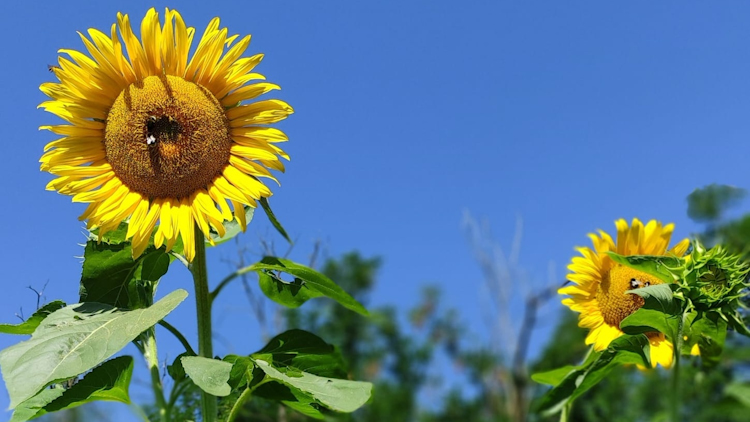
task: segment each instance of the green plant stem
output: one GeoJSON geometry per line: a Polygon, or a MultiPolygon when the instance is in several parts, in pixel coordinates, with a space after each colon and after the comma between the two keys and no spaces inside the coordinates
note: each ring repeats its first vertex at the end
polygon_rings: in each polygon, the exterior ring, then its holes
{"type": "Polygon", "coordinates": [[[677,422],[681,420],[679,416],[681,396],[679,390],[680,384],[679,380],[680,374],[680,364],[681,352],[683,341],[683,330],[685,318],[687,314],[687,308],[682,314],[678,324],[678,329],[674,340],[673,349],[672,383],[670,406],[670,418],[672,422],[677,422]]]}
{"type": "Polygon", "coordinates": [[[213,301],[224,288],[232,281],[236,278],[249,272],[255,270],[255,264],[250,265],[237,270],[223,279],[217,286],[211,294],[211,300],[213,301]]]}
{"type": "Polygon", "coordinates": [[[248,387],[242,393],[234,404],[227,418],[226,422],[233,422],[239,414],[240,410],[242,409],[243,405],[251,396],[253,390],[248,387]]]}
{"type": "Polygon", "coordinates": [[[559,422],[567,422],[569,421],[570,413],[572,409],[572,402],[569,401],[569,402],[564,405],[561,411],[559,422]]]}
{"type": "Polygon", "coordinates": [[[189,354],[195,356],[197,355],[194,350],[191,346],[188,341],[180,331],[176,328],[164,320],[159,321],[159,325],[161,325],[171,333],[178,339],[189,354]]]}
{"type": "MultiPolygon", "coordinates": [[[[205,240],[203,234],[196,224],[194,228],[195,252],[195,256],[190,268],[194,280],[198,330],[198,355],[202,357],[213,358],[212,343],[211,300],[208,284],[205,245],[205,240]]],[[[217,402],[216,397],[201,390],[201,406],[202,420],[205,422],[215,422],[217,418],[217,402]]]]}
{"type": "Polygon", "coordinates": [[[159,414],[161,422],[170,422],[169,413],[167,410],[167,404],[165,398],[161,379],[159,371],[159,366],[155,334],[155,328],[151,327],[142,334],[142,338],[143,346],[142,351],[151,375],[151,382],[154,393],[156,404],[159,410],[159,414]]]}

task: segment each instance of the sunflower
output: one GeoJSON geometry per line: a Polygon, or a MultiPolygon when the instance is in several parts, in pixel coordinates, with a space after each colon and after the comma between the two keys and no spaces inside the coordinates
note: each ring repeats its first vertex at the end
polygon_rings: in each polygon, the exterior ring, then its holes
{"type": "MultiPolygon", "coordinates": [[[[684,256],[689,246],[689,239],[684,239],[672,248],[668,249],[674,225],[670,224],[664,226],[659,222],[652,220],[645,224],[634,218],[630,227],[624,219],[616,220],[617,234],[616,242],[604,231],[599,230],[599,234],[589,234],[593,244],[593,249],[586,247],[576,248],[584,256],[574,257],[568,268],[572,273],[568,275],[568,279],[576,284],[559,289],[558,293],[571,296],[561,301],[572,310],[580,313],[578,326],[591,329],[585,340],[586,344],[593,344],[596,351],[600,351],[606,348],[610,342],[623,334],[620,328],[621,321],[641,307],[644,303],[644,299],[637,295],[624,293],[628,290],[664,283],[660,279],[645,273],[614,262],[606,252],[613,251],[621,255],[657,255],[684,256]]],[[[673,345],[661,332],[649,333],[651,363],[670,368],[673,358],[673,345]]]]}
{"type": "Polygon", "coordinates": [[[245,206],[256,207],[256,201],[273,193],[260,179],[276,180],[269,170],[285,171],[280,158],[290,159],[276,144],[288,140],[283,132],[268,125],[284,119],[294,111],[287,103],[274,99],[246,102],[280,87],[264,81],[264,76],[252,72],[264,56],[241,57],[250,43],[250,36],[229,35],[217,17],[210,21],[191,57],[190,52],[195,30],[186,26],[179,12],[166,9],[163,27],[154,8],[146,13],[140,27],[141,41],[133,32],[128,15],[118,14],[109,35],[95,29],[88,29],[89,38],[79,32],[88,55],[76,50],[61,49],[58,66],[50,67],[60,83],[43,83],[39,89],[51,99],[38,106],[65,120],[66,124],[41,126],[62,137],[46,145],[40,168],[58,177],[47,184],[47,189],[72,196],[73,202],[89,203],[81,217],[90,229],[98,228],[99,237],[128,220],[127,239],[132,239],[133,258],[140,256],[149,244],[153,232],[155,246],[171,249],[179,238],[183,241],[185,258],[190,262],[194,258],[196,237],[201,233],[210,241],[211,227],[220,235],[224,234],[223,222],[234,219],[246,230],[245,206]]]}

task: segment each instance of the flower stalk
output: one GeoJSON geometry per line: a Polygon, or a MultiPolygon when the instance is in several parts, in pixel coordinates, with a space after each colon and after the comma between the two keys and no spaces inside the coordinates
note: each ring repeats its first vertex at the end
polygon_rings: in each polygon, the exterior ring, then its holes
{"type": "Polygon", "coordinates": [[[142,343],[142,352],[147,363],[150,372],[152,388],[154,392],[155,401],[159,411],[160,422],[169,422],[170,419],[164,394],[162,382],[159,371],[159,366],[155,333],[155,328],[153,327],[144,332],[141,337],[142,343]]]}
{"type": "MultiPolygon", "coordinates": [[[[195,225],[195,257],[190,266],[190,270],[193,276],[195,289],[196,311],[198,326],[198,355],[202,357],[213,358],[212,342],[211,299],[208,282],[206,259],[205,242],[204,236],[198,225],[195,225]]],[[[204,422],[215,422],[217,417],[217,404],[216,397],[204,391],[201,391],[201,409],[202,417],[204,422]]]]}

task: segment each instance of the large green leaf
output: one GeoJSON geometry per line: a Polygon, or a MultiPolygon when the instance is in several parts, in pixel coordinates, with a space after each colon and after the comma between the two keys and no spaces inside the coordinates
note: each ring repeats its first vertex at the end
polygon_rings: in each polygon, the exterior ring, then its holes
{"type": "Polygon", "coordinates": [[[186,375],[193,381],[193,383],[204,391],[215,396],[228,396],[231,392],[231,387],[228,383],[233,365],[231,363],[210,358],[194,356],[185,356],[180,359],[186,375]]]}
{"type": "Polygon", "coordinates": [[[608,347],[598,355],[596,359],[587,359],[587,363],[571,371],[540,399],[537,405],[539,411],[548,414],[558,412],[567,404],[583,394],[599,382],[612,370],[618,365],[627,364],[635,364],[650,367],[649,354],[649,342],[647,337],[641,333],[637,335],[624,335],[612,341],[608,347]]]}
{"type": "Polygon", "coordinates": [[[336,378],[347,378],[347,367],[339,351],[333,346],[327,343],[319,337],[307,331],[296,329],[291,329],[271,339],[264,348],[253,354],[253,358],[265,355],[270,355],[274,365],[285,367],[293,367],[301,371],[307,372],[315,375],[336,378]]]}
{"type": "Polygon", "coordinates": [[[718,312],[711,312],[698,315],[685,330],[689,345],[698,344],[702,365],[706,368],[711,368],[716,366],[720,361],[720,357],[723,351],[727,332],[727,323],[718,312]]]}
{"type": "Polygon", "coordinates": [[[750,330],[745,323],[740,313],[736,311],[728,313],[724,314],[727,317],[729,326],[740,334],[750,338],[750,330]]]}
{"type": "Polygon", "coordinates": [[[269,298],[275,302],[287,307],[296,308],[300,306],[308,300],[312,298],[324,296],[323,294],[313,289],[299,278],[295,278],[294,282],[286,282],[277,277],[272,273],[260,271],[259,274],[259,285],[263,293],[269,298]]]}
{"type": "Polygon", "coordinates": [[[38,393],[44,387],[56,381],[79,375],[97,366],[132,341],[141,333],[161,320],[186,298],[187,292],[183,290],[176,290],[148,308],[127,311],[118,309],[106,304],[96,303],[85,303],[70,305],[49,315],[35,331],[29,340],[17,344],[0,351],[0,366],[10,397],[10,409],[38,393]]]}
{"type": "Polygon", "coordinates": [[[237,389],[244,390],[253,380],[253,373],[255,366],[253,361],[250,357],[233,355],[226,355],[223,360],[233,365],[232,366],[228,382],[233,389],[237,389]]]}
{"type": "Polygon", "coordinates": [[[58,300],[49,303],[41,307],[25,321],[20,324],[12,325],[14,324],[0,324],[0,333],[11,334],[25,334],[23,335],[31,334],[46,317],[53,312],[64,307],[65,303],[58,300]]]}
{"type": "Polygon", "coordinates": [[[674,343],[679,329],[680,320],[682,316],[681,302],[674,299],[671,287],[676,285],[664,284],[656,285],[628,291],[625,293],[636,294],[644,298],[644,305],[638,310],[621,321],[620,327],[625,333],[632,334],[636,334],[657,331],[666,335],[668,339],[674,343]]]}
{"type": "Polygon", "coordinates": [[[280,223],[273,212],[267,199],[267,198],[263,197],[259,201],[261,205],[269,220],[276,229],[290,244],[293,243],[286,231],[280,223]]]}
{"type": "Polygon", "coordinates": [[[39,393],[18,405],[14,411],[9,422],[25,422],[47,413],[43,408],[47,405],[63,395],[66,390],[61,385],[57,385],[52,388],[43,389],[39,393]]]}
{"type": "Polygon", "coordinates": [[[13,422],[20,422],[36,418],[47,413],[73,408],[94,401],[118,401],[126,404],[130,404],[129,389],[133,368],[133,358],[129,356],[121,356],[106,362],[95,368],[70,388],[66,389],[55,388],[43,390],[38,394],[20,404],[16,409],[11,420],[13,422]],[[52,390],[57,394],[51,394],[47,392],[52,390]]]}
{"type": "Polygon", "coordinates": [[[572,372],[580,368],[579,366],[567,365],[566,366],[548,371],[533,374],[531,377],[533,381],[541,384],[545,384],[553,386],[556,386],[572,372]]]}
{"type": "Polygon", "coordinates": [[[615,262],[646,273],[654,276],[662,280],[666,283],[673,283],[677,279],[670,269],[676,269],[683,265],[683,260],[677,257],[669,256],[634,255],[628,256],[619,255],[611,251],[607,253],[615,262]]]}
{"type": "Polygon", "coordinates": [[[329,409],[341,412],[353,412],[366,403],[371,395],[372,383],[354,381],[323,377],[300,371],[295,372],[291,376],[282,372],[264,360],[254,359],[255,364],[270,378],[295,390],[305,393],[329,409]]]}
{"type": "MultiPolygon", "coordinates": [[[[276,382],[268,382],[258,386],[253,392],[253,396],[273,401],[277,401],[302,414],[317,419],[321,420],[326,417],[321,411],[324,407],[314,399],[311,395],[296,388],[290,388],[289,386],[276,382]]],[[[259,370],[263,375],[263,370],[259,370]]]]}
{"type": "Polygon", "coordinates": [[[73,408],[89,402],[100,400],[109,401],[117,401],[129,404],[130,400],[128,390],[133,368],[133,359],[129,356],[122,356],[106,362],[94,369],[71,387],[66,389],[60,385],[56,385],[52,388],[42,390],[37,394],[17,406],[12,415],[11,422],[24,422],[52,412],[73,408]]]}
{"type": "Polygon", "coordinates": [[[86,243],[84,251],[84,258],[80,289],[80,302],[99,302],[122,308],[128,308],[133,309],[147,307],[151,302],[155,285],[158,281],[167,271],[171,260],[170,255],[166,253],[164,248],[157,249],[152,246],[148,247],[143,254],[136,259],[132,260],[132,250],[130,242],[124,240],[124,234],[128,227],[124,222],[117,230],[107,233],[100,242],[93,238],[86,243]]]}
{"type": "MultiPolygon", "coordinates": [[[[297,295],[302,289],[307,288],[315,292],[318,296],[322,295],[333,299],[345,307],[363,315],[368,315],[367,311],[363,306],[327,277],[324,275],[310,268],[286,259],[267,256],[257,263],[252,265],[252,269],[275,278],[278,283],[286,284],[289,289],[298,288],[297,295]],[[295,277],[295,281],[291,283],[284,282],[272,272],[280,272],[289,274],[295,277]]],[[[270,298],[275,300],[283,295],[289,295],[284,290],[284,285],[281,290],[272,290],[270,298]]],[[[280,300],[279,303],[294,307],[280,300]]],[[[264,293],[269,294],[265,289],[264,293]]]]}

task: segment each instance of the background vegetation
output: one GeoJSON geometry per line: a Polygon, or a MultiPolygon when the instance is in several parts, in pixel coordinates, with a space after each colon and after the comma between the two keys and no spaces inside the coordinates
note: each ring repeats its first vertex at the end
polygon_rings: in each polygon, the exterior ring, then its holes
{"type": "MultiPolygon", "coordinates": [[[[459,310],[445,308],[439,288],[427,284],[419,301],[409,311],[401,312],[393,306],[370,307],[367,299],[378,283],[379,257],[366,257],[356,252],[325,260],[319,269],[372,311],[369,319],[353,313],[331,301],[312,301],[302,309],[268,309],[255,299],[252,279],[242,279],[251,309],[262,326],[261,337],[282,328],[303,328],[338,346],[341,357],[348,363],[349,378],[370,381],[375,384],[372,402],[351,415],[331,415],[332,420],[364,422],[438,422],[555,421],[556,415],[545,417],[534,412],[534,402],[547,388],[530,381],[529,374],[580,362],[587,349],[583,343],[586,332],[578,327],[576,313],[559,309],[559,321],[542,350],[529,358],[529,337],[535,326],[539,307],[556,298],[554,284],[522,293],[521,300],[503,288],[521,276],[511,253],[506,258],[487,253],[493,243],[471,218],[467,218],[466,230],[478,261],[486,277],[485,284],[495,306],[492,318],[501,334],[474,332],[463,324],[459,310]]],[[[696,358],[681,368],[687,386],[682,389],[684,416],[691,421],[746,421],[750,406],[750,340],[730,332],[722,364],[709,372],[704,372],[696,358]]],[[[571,421],[656,421],[666,419],[668,374],[665,370],[643,372],[622,366],[575,403],[571,421]]],[[[688,216],[704,225],[704,230],[696,236],[709,245],[721,242],[750,259],[750,214],[728,218],[729,210],[746,194],[743,190],[727,186],[711,185],[693,192],[688,198],[688,216]]],[[[250,400],[238,420],[245,422],[277,421],[292,422],[314,420],[267,401],[250,400]]],[[[87,407],[86,413],[80,411],[51,416],[46,420],[81,421],[104,416],[87,407]]],[[[182,403],[183,419],[191,418],[199,404],[197,392],[182,403]]]]}

